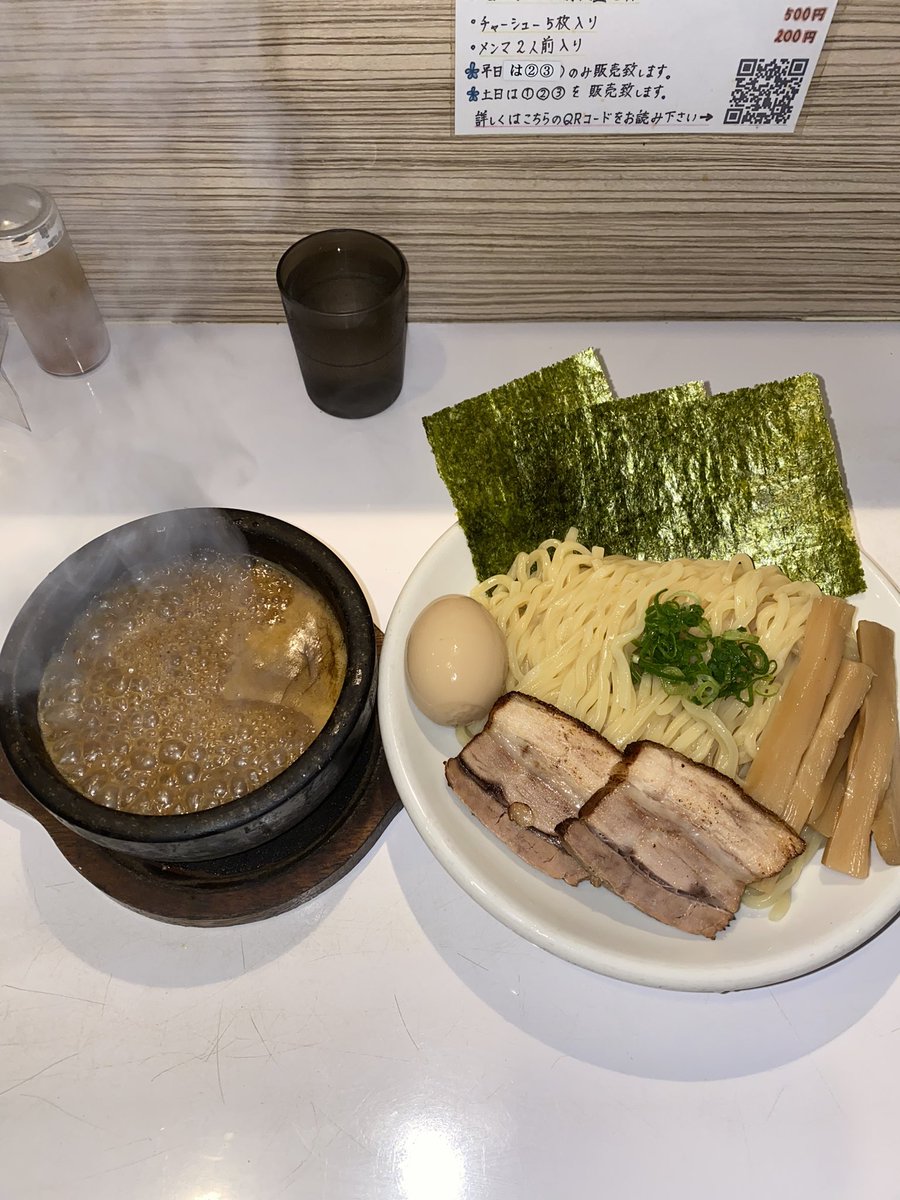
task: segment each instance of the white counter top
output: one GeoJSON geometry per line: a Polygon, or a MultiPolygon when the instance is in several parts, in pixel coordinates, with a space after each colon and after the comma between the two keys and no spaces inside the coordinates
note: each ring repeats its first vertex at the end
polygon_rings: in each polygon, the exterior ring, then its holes
{"type": "MultiPolygon", "coordinates": [[[[549,1200],[595,1187],[599,1195],[758,1198],[771,1190],[823,1200],[898,1196],[894,1104],[900,1060],[900,921],[846,959],[810,977],[768,989],[720,996],[658,992],[597,977],[532,947],[488,916],[444,874],[402,812],[361,865],[321,898],[275,919],[226,930],[177,929],[128,912],[78,877],[35,821],[0,801],[0,1196],[5,1200],[273,1200],[317,1196],[334,1200],[549,1200]]],[[[86,540],[132,517],[173,507],[209,504],[253,509],[288,519],[335,547],[365,584],[382,628],[408,572],[454,517],[422,431],[422,415],[592,345],[599,349],[620,396],[699,377],[718,391],[811,370],[825,381],[863,549],[894,579],[900,579],[900,328],[894,324],[418,325],[411,329],[406,388],[386,414],[352,424],[327,417],[308,403],[284,326],[112,326],[113,355],[92,377],[71,381],[42,376],[13,330],[3,367],[21,395],[33,432],[0,422],[0,633],[45,573],[86,540]]]]}

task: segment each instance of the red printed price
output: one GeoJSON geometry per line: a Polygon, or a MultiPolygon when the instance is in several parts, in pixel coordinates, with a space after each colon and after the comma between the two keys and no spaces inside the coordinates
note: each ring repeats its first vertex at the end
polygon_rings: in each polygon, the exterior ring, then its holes
{"type": "Polygon", "coordinates": [[[802,30],[798,28],[792,29],[779,29],[776,34],[773,42],[780,43],[811,43],[815,41],[817,36],[817,30],[802,30]]]}
{"type": "MultiPolygon", "coordinates": [[[[788,7],[785,11],[783,20],[808,24],[812,22],[825,22],[828,16],[828,7],[824,7],[803,6],[805,7],[788,7]]],[[[786,28],[777,29],[773,42],[778,43],[815,43],[819,32],[814,29],[786,28]]]]}
{"type": "Polygon", "coordinates": [[[821,22],[826,19],[828,11],[826,7],[790,7],[786,9],[784,20],[789,21],[807,22],[812,20],[821,22]]]}

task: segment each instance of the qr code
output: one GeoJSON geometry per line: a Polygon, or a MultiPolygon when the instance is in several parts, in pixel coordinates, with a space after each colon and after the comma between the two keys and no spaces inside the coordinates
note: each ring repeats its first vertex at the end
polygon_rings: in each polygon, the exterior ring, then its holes
{"type": "Polygon", "coordinates": [[[725,125],[785,125],[791,120],[795,101],[804,80],[809,64],[809,58],[779,59],[746,58],[739,61],[734,86],[724,120],[725,125]]]}

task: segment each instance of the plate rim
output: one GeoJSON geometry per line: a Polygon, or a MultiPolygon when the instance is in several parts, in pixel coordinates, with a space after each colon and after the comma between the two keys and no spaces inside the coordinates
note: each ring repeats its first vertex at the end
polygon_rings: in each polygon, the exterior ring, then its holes
{"type": "MultiPolygon", "coordinates": [[[[760,964],[730,964],[708,969],[642,960],[614,949],[600,948],[573,934],[560,941],[555,932],[536,925],[504,890],[483,886],[476,870],[475,876],[421,802],[407,763],[400,752],[394,724],[399,698],[407,699],[404,672],[406,631],[411,599],[435,562],[464,535],[458,521],[450,525],[424,553],[401,588],[387,624],[381,661],[378,694],[379,719],[389,768],[406,811],[429,850],[456,883],[486,911],[519,936],[559,958],[606,977],[665,990],[721,993],[763,987],[798,978],[833,964],[878,935],[900,914],[900,869],[894,893],[888,890],[874,907],[869,919],[849,927],[834,943],[815,943],[803,954],[789,948],[760,964]]],[[[876,581],[900,608],[900,593],[890,578],[868,555],[861,551],[868,584],[876,581]]]]}

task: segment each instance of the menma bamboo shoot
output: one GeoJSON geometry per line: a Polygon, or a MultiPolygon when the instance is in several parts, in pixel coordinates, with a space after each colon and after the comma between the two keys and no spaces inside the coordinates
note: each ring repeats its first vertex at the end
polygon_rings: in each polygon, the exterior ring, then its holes
{"type": "Polygon", "coordinates": [[[859,710],[869,689],[873,675],[872,670],[863,663],[844,660],[840,665],[833,688],[829,694],[815,733],[804,755],[781,815],[786,823],[799,832],[808,821],[819,789],[835,756],[839,742],[859,710]]]}
{"type": "Polygon", "coordinates": [[[893,631],[874,622],[860,621],[857,630],[860,659],[875,672],[874,678],[861,710],[847,766],[847,785],[839,807],[833,833],[823,855],[823,863],[831,868],[861,879],[867,876],[870,863],[870,845],[873,820],[890,781],[895,741],[897,737],[896,678],[893,631]]]}
{"type": "Polygon", "coordinates": [[[873,823],[873,835],[880,854],[883,860],[890,865],[900,865],[900,734],[894,742],[891,778],[873,823]]]}
{"type": "Polygon", "coordinates": [[[855,721],[839,743],[836,753],[817,795],[808,822],[815,830],[827,838],[833,833],[836,816],[846,785],[846,766],[855,731],[855,721]]]}
{"type": "Polygon", "coordinates": [[[760,803],[781,817],[791,791],[803,756],[811,742],[842,661],[845,642],[854,611],[851,605],[836,597],[820,596],[814,600],[806,624],[798,661],[762,734],[758,750],[744,783],[745,790],[760,803]]]}

